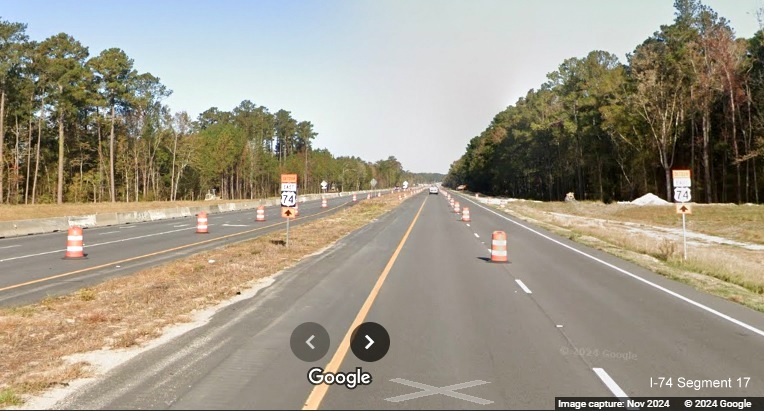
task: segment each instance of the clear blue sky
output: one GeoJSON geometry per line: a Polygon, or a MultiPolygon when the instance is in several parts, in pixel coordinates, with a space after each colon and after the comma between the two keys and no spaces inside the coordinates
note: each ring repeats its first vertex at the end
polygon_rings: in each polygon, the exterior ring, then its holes
{"type": "MultiPolygon", "coordinates": [[[[117,1],[101,0],[0,0],[0,19],[28,24],[28,33],[35,41],[65,31],[89,48],[92,57],[107,48],[120,47],[134,60],[137,70],[153,74],[175,93],[165,102],[175,111],[185,110],[193,117],[212,106],[228,112],[246,98],[275,112],[285,108],[295,119],[312,121],[318,134],[315,144],[337,155],[355,155],[372,162],[394,154],[406,169],[417,172],[447,172],[449,165],[463,154],[468,140],[483,131],[495,115],[533,88],[538,88],[565,58],[585,56],[591,50],[606,50],[622,59],[663,24],[670,24],[674,17],[673,0],[317,0],[295,1],[217,0],[213,1],[143,0],[117,1]]],[[[764,6],[764,0],[707,0],[703,2],[729,20],[739,37],[750,38],[759,27],[755,12],[764,6]]]]}

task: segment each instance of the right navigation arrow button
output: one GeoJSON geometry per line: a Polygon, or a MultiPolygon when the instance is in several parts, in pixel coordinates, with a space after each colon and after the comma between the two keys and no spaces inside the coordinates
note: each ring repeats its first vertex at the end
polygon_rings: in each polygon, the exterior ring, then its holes
{"type": "Polygon", "coordinates": [[[352,333],[350,345],[354,355],[361,360],[367,362],[374,362],[379,360],[387,354],[390,346],[390,337],[387,331],[380,324],[372,322],[367,322],[359,325],[352,333]]]}

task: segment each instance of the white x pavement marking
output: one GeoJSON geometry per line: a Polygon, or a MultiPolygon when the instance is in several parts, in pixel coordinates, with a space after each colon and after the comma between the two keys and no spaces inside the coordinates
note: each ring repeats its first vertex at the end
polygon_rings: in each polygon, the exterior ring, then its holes
{"type": "Polygon", "coordinates": [[[385,400],[391,402],[399,402],[440,394],[470,402],[485,405],[493,403],[492,401],[469,395],[455,392],[457,390],[487,384],[490,382],[478,380],[442,387],[438,387],[398,378],[390,380],[393,382],[420,389],[423,391],[389,398],[385,400]]]}

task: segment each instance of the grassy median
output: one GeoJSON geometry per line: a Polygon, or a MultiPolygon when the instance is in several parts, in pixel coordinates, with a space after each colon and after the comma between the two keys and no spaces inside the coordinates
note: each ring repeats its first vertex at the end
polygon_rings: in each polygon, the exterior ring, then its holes
{"type": "MultiPolygon", "coordinates": [[[[764,251],[747,249],[740,245],[721,244],[710,241],[688,239],[688,253],[685,261],[681,231],[681,216],[677,215],[674,206],[640,206],[624,204],[606,204],[591,202],[554,202],[542,203],[518,201],[493,208],[534,223],[567,238],[604,251],[640,265],[666,277],[691,285],[697,289],[744,305],[764,313],[764,251]]],[[[687,216],[687,230],[756,245],[764,245],[764,207],[749,205],[693,205],[693,214],[687,216]]]]}
{"type": "Polygon", "coordinates": [[[289,248],[279,245],[285,238],[284,231],[223,247],[102,283],[66,296],[50,298],[36,304],[0,310],[0,408],[22,405],[26,396],[39,394],[50,388],[65,386],[74,379],[91,376],[88,362],[67,362],[67,356],[99,350],[136,347],[160,336],[167,326],[189,322],[192,314],[232,298],[260,280],[294,265],[306,256],[319,251],[400,205],[397,196],[387,196],[362,201],[353,207],[305,224],[290,227],[289,248]]]}

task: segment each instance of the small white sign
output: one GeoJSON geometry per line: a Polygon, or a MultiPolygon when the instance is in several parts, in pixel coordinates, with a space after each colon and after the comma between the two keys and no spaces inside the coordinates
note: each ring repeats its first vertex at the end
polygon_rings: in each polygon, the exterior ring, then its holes
{"type": "Polygon", "coordinates": [[[406,181],[404,181],[403,186],[404,189],[408,188],[409,183],[406,181]]]}
{"type": "Polygon", "coordinates": [[[282,207],[293,207],[296,205],[297,201],[297,196],[295,192],[293,191],[282,191],[281,196],[281,203],[282,207]]]}
{"type": "Polygon", "coordinates": [[[679,188],[687,188],[691,187],[691,178],[687,177],[680,177],[678,178],[674,178],[673,181],[673,186],[679,188]]]}
{"type": "Polygon", "coordinates": [[[329,184],[325,181],[322,181],[321,184],[321,188],[325,190],[327,189],[328,185],[329,184]]]}
{"type": "Polygon", "coordinates": [[[295,183],[281,183],[281,191],[289,191],[296,192],[297,190],[297,184],[295,183]]]}
{"type": "Polygon", "coordinates": [[[691,191],[690,187],[678,187],[674,188],[674,200],[677,202],[687,202],[691,201],[691,191]]]}

